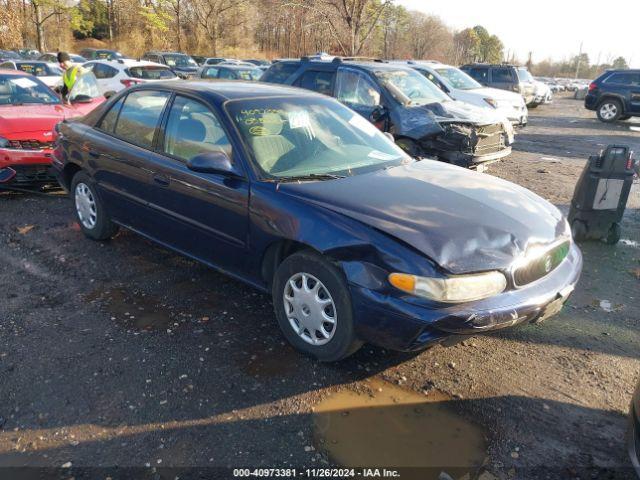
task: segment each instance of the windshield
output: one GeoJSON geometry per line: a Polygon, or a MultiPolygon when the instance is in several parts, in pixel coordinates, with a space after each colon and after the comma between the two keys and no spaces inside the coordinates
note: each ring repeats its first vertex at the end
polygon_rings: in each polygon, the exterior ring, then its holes
{"type": "Polygon", "coordinates": [[[176,74],[169,69],[164,67],[158,66],[139,66],[137,67],[131,67],[127,70],[129,77],[151,80],[160,80],[176,78],[176,74]]]}
{"type": "Polygon", "coordinates": [[[48,65],[44,63],[18,63],[16,65],[18,70],[37,76],[60,76],[64,73],[61,68],[55,65],[48,65]]]}
{"type": "Polygon", "coordinates": [[[90,70],[82,73],[77,79],[69,95],[69,100],[79,102],[90,101],[94,98],[101,96],[95,75],[90,70]]]}
{"type": "Polygon", "coordinates": [[[467,90],[482,88],[480,84],[464,72],[456,68],[441,68],[436,70],[449,85],[450,86],[456,89],[467,90]]]}
{"type": "Polygon", "coordinates": [[[517,70],[519,79],[522,81],[529,82],[534,82],[534,80],[532,76],[528,70],[524,68],[518,68],[517,70]]]}
{"type": "Polygon", "coordinates": [[[396,100],[404,104],[408,104],[421,105],[452,100],[436,86],[422,75],[414,70],[406,70],[381,70],[375,71],[375,75],[396,100]]]}
{"type": "Polygon", "coordinates": [[[197,66],[196,62],[188,56],[183,54],[165,54],[164,57],[166,64],[172,67],[176,66],[179,67],[193,67],[197,66]]]}
{"type": "Polygon", "coordinates": [[[116,59],[123,58],[122,54],[118,53],[120,52],[105,50],[98,50],[100,51],[96,51],[95,59],[108,60],[112,60],[116,59]]]}
{"type": "Polygon", "coordinates": [[[44,104],[55,104],[60,103],[59,98],[45,85],[40,81],[31,77],[19,75],[0,75],[0,105],[44,104]]]}
{"type": "Polygon", "coordinates": [[[363,117],[333,100],[313,98],[274,98],[231,101],[225,106],[263,174],[268,178],[283,180],[312,175],[354,175],[410,162],[410,158],[398,147],[363,117]]]}

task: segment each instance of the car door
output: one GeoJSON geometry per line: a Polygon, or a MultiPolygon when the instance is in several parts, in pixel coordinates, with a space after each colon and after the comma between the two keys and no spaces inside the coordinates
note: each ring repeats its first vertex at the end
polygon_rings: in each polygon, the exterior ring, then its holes
{"type": "Polygon", "coordinates": [[[490,85],[494,88],[511,91],[519,92],[519,89],[513,87],[518,85],[518,80],[515,76],[515,72],[513,68],[505,67],[495,67],[491,68],[490,75],[490,85]]]}
{"type": "Polygon", "coordinates": [[[156,146],[158,153],[149,167],[152,178],[152,205],[159,211],[166,226],[165,242],[177,249],[223,269],[233,271],[238,269],[239,258],[243,258],[247,240],[248,226],[249,183],[244,177],[221,174],[194,172],[188,168],[187,162],[196,155],[209,152],[224,152],[234,162],[234,151],[218,114],[198,99],[176,94],[165,118],[156,146]]]}
{"type": "Polygon", "coordinates": [[[629,98],[630,107],[628,113],[640,114],[640,73],[629,73],[630,77],[629,98]]]}
{"type": "Polygon", "coordinates": [[[97,184],[98,192],[112,217],[119,222],[144,234],[157,238],[166,228],[166,224],[158,222],[155,209],[150,208],[151,186],[152,178],[149,166],[158,154],[153,151],[153,146],[162,115],[171,95],[168,91],[138,90],[120,98],[113,104],[93,129],[88,130],[83,139],[82,149],[87,160],[87,165],[97,184]]]}
{"type": "Polygon", "coordinates": [[[335,97],[341,102],[364,117],[368,120],[372,120],[372,113],[381,106],[382,95],[378,87],[368,75],[358,70],[347,67],[340,67],[337,72],[335,91],[335,97]]]}

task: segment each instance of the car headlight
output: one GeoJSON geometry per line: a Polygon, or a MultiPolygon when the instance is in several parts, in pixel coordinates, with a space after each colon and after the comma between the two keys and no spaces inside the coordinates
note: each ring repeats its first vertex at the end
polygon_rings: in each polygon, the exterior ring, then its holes
{"type": "Polygon", "coordinates": [[[5,138],[0,136],[0,148],[6,148],[9,144],[9,140],[5,138]]]}
{"type": "Polygon", "coordinates": [[[497,271],[476,274],[451,276],[443,278],[423,277],[401,273],[391,273],[388,278],[389,282],[395,287],[405,292],[432,300],[447,303],[460,303],[483,299],[503,292],[507,284],[506,276],[497,271]]]}
{"type": "Polygon", "coordinates": [[[495,99],[487,97],[488,98],[484,98],[483,100],[492,107],[496,109],[499,107],[498,103],[495,99]]]}

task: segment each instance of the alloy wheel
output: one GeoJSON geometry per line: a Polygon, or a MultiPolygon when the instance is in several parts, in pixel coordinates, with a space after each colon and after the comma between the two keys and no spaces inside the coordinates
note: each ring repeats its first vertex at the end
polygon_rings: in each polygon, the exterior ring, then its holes
{"type": "Polygon", "coordinates": [[[608,120],[614,119],[618,112],[617,106],[615,104],[611,103],[604,103],[600,108],[600,114],[603,119],[608,120]]]}

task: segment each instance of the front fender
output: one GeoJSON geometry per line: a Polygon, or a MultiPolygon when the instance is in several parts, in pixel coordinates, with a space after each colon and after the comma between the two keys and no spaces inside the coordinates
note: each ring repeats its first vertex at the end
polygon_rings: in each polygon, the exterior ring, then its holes
{"type": "Polygon", "coordinates": [[[254,264],[250,267],[255,273],[261,271],[262,257],[274,243],[286,241],[304,245],[334,260],[343,270],[349,283],[367,288],[375,288],[385,284],[388,273],[393,271],[414,273],[418,275],[433,275],[437,268],[435,263],[408,245],[359,221],[320,206],[278,191],[277,184],[259,183],[252,187],[250,207],[250,243],[252,251],[263,253],[255,256],[254,264]]]}

